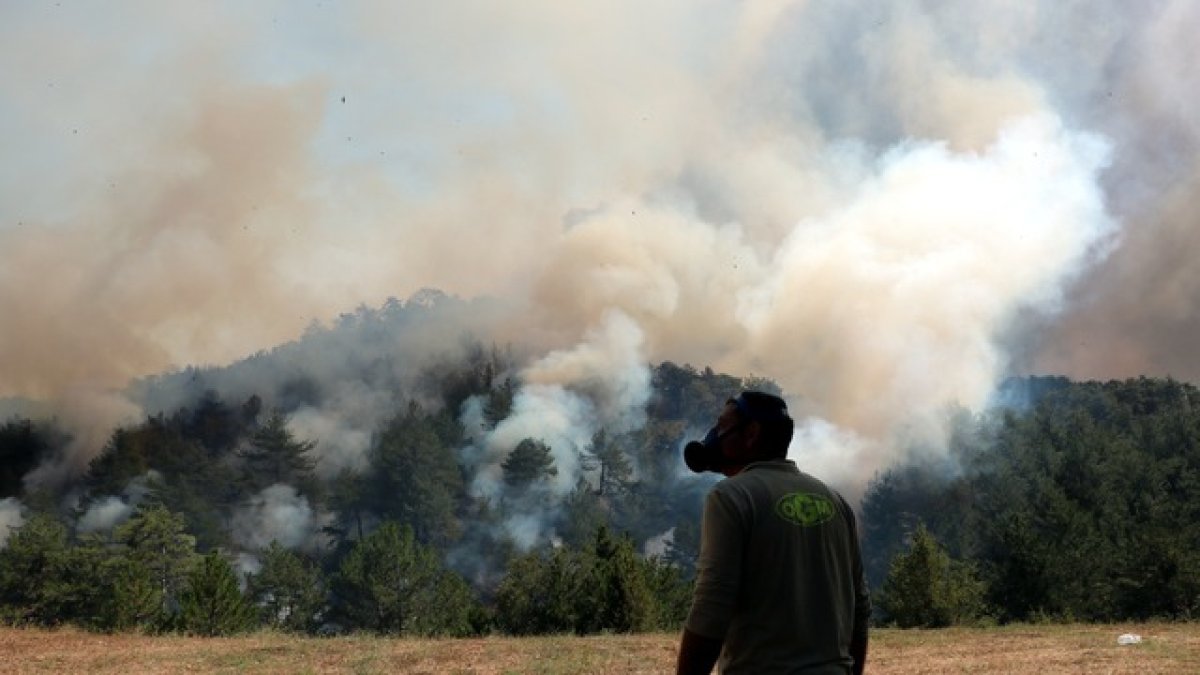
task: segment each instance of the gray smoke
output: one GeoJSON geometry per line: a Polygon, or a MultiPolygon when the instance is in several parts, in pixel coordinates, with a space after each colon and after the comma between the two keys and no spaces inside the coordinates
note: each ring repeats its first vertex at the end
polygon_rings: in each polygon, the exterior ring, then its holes
{"type": "Polygon", "coordinates": [[[86,533],[111,530],[114,526],[128,519],[133,511],[133,505],[118,496],[108,496],[99,500],[88,508],[79,518],[76,525],[77,532],[86,533]]]}
{"type": "Polygon", "coordinates": [[[150,492],[152,483],[161,480],[161,475],[152,470],[142,476],[131,480],[120,495],[111,495],[102,498],[87,506],[76,522],[77,533],[108,532],[132,516],[135,509],[150,492]]]}
{"type": "Polygon", "coordinates": [[[0,500],[0,548],[6,547],[8,538],[13,530],[19,529],[24,524],[25,519],[24,515],[25,511],[23,506],[16,498],[11,497],[0,500]]]}
{"type": "MultiPolygon", "coordinates": [[[[524,436],[543,438],[556,452],[559,494],[579,475],[573,456],[599,425],[633,428],[646,395],[646,364],[669,360],[777,380],[802,424],[792,455],[810,469],[853,489],[911,445],[938,445],[948,406],[983,406],[998,379],[1014,372],[1058,372],[1080,378],[1155,374],[1200,377],[1189,341],[1198,325],[1192,208],[1200,179],[1196,26],[1200,9],[1187,0],[1078,2],[668,2],[372,3],[275,11],[270,6],[231,5],[202,12],[150,2],[135,8],[7,6],[0,13],[0,60],[21,66],[0,71],[0,128],[13,142],[0,171],[0,316],[22,317],[0,333],[0,395],[80,401],[76,450],[33,478],[45,483],[80,470],[103,443],[103,430],[137,413],[123,394],[129,380],[185,366],[221,365],[296,338],[344,309],[435,286],[461,298],[493,297],[487,315],[412,327],[377,365],[403,380],[458,339],[465,324],[486,341],[520,345],[523,382],[511,417],[473,439],[462,456],[485,470],[472,490],[493,495],[503,454],[524,436]]],[[[381,350],[382,338],[369,345],[336,344],[294,356],[329,396],[294,417],[293,428],[318,441],[322,472],[361,468],[369,431],[400,402],[338,361],[381,350]]],[[[244,386],[215,389],[246,392],[283,376],[244,368],[244,386]]]]}
{"type": "Polygon", "coordinates": [[[321,550],[327,543],[321,531],[330,521],[329,516],[314,511],[304,496],[300,495],[293,486],[277,484],[265,488],[234,515],[232,523],[233,540],[245,550],[258,551],[265,548],[275,541],[285,548],[292,549],[321,550]]]}

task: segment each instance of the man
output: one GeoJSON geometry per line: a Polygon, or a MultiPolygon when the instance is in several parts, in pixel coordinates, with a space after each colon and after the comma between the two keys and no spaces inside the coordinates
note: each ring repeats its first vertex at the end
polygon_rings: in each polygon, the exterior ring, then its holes
{"type": "Polygon", "coordinates": [[[759,392],[745,392],[728,402],[703,442],[688,443],[684,456],[692,471],[716,471],[728,477],[714,486],[705,500],[697,578],[693,601],[681,640],[677,674],[709,673],[719,656],[719,672],[728,675],[739,673],[863,673],[867,647],[867,625],[870,609],[854,514],[842,497],[815,478],[802,472],[786,456],[794,428],[782,398],[759,392]]]}

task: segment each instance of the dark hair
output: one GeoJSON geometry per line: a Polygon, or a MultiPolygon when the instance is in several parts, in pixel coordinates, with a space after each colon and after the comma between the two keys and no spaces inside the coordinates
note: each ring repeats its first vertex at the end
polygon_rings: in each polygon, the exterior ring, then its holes
{"type": "Polygon", "coordinates": [[[780,397],[760,391],[743,391],[737,398],[729,400],[737,409],[740,420],[746,422],[759,421],[762,431],[761,439],[763,455],[772,459],[786,457],[793,434],[795,424],[788,414],[786,402],[780,397]]]}

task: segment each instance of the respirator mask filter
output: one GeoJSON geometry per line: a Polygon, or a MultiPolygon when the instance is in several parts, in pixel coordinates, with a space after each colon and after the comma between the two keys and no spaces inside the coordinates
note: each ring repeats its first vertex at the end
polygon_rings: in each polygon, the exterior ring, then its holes
{"type": "Polygon", "coordinates": [[[696,473],[702,473],[706,471],[718,471],[724,459],[720,446],[721,438],[716,427],[712,427],[702,441],[691,441],[684,447],[684,460],[689,469],[696,473]]]}

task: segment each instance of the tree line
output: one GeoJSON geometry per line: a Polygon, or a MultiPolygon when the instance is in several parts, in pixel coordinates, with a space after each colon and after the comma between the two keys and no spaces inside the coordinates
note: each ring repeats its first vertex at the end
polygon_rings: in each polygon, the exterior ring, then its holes
{"type": "Polygon", "coordinates": [[[1187,620],[1200,616],[1200,397],[1195,386],[1167,379],[1142,378],[1123,381],[1074,383],[1062,378],[1031,378],[1010,382],[1005,392],[1011,402],[984,413],[957,412],[953,421],[949,457],[895,466],[874,479],[862,503],[869,572],[886,619],[904,625],[942,625],[980,620],[1013,621],[1059,620],[1107,622],[1156,618],[1187,620]]]}
{"type": "MultiPolygon", "coordinates": [[[[420,635],[675,630],[686,614],[699,539],[700,503],[713,479],[681,472],[678,452],[684,439],[707,427],[725,399],[743,388],[779,389],[767,379],[740,378],[668,363],[655,366],[644,427],[620,433],[600,429],[578,455],[578,484],[564,495],[546,489],[560,470],[545,439],[530,437],[515,443],[500,466],[501,498],[484,497],[470,489],[477,469],[461,460],[463,406],[480,403],[486,425],[506,419],[518,387],[504,353],[478,347],[461,361],[440,363],[422,380],[430,389],[404,403],[373,434],[364,468],[330,475],[316,471],[314,441],[296,438],[288,427],[289,410],[254,396],[233,403],[208,390],[189,405],[117,430],[80,478],[53,494],[25,484],[22,477],[71,441],[53,422],[13,418],[0,427],[0,500],[19,499],[26,515],[0,549],[0,620],[27,625],[72,623],[99,630],[176,630],[212,635],[262,626],[313,633],[351,631],[420,635]],[[321,517],[308,537],[248,544],[235,534],[239,511],[279,486],[321,517]],[[548,537],[518,542],[509,526],[533,514],[548,537]],[[84,520],[111,507],[124,516],[100,527],[84,520]]],[[[1075,383],[1059,377],[1010,381],[999,404],[985,411],[953,410],[947,450],[911,448],[915,460],[891,467],[871,480],[861,506],[864,553],[880,622],[932,626],[975,621],[1190,619],[1200,610],[1200,394],[1192,385],[1160,379],[1075,383]]]]}
{"type": "Polygon", "coordinates": [[[463,406],[481,401],[487,424],[494,426],[508,416],[517,387],[503,353],[478,347],[459,363],[440,363],[423,380],[437,395],[411,398],[373,433],[364,467],[332,474],[317,472],[313,440],[295,438],[288,425],[290,411],[267,405],[257,395],[229,403],[213,390],[203,392],[193,404],[116,430],[82,476],[55,494],[24,485],[21,477],[71,440],[52,423],[13,418],[0,429],[1,498],[19,498],[27,516],[0,550],[0,620],[44,626],[70,622],[98,630],[176,630],[209,635],[265,626],[308,632],[370,631],[383,634],[464,635],[498,630],[512,633],[664,630],[679,627],[686,612],[698,538],[699,501],[709,482],[680,473],[676,449],[742,387],[775,385],[667,363],[653,369],[654,396],[643,428],[618,434],[599,429],[578,453],[579,476],[565,496],[546,488],[558,471],[550,446],[541,438],[525,438],[512,447],[501,464],[502,497],[488,498],[469,489],[478,469],[461,460],[463,406]],[[238,532],[240,513],[284,485],[290,498],[321,516],[309,535],[249,548],[238,532]],[[544,520],[541,539],[520,542],[510,533],[512,520],[532,516],[544,520]],[[94,516],[108,509],[124,512],[115,523],[96,524],[94,516]]]}
{"type": "Polygon", "coordinates": [[[66,525],[47,514],[37,514],[14,533],[0,553],[0,620],[13,625],[55,626],[69,623],[97,631],[176,631],[205,636],[229,635],[258,628],[310,633],[361,631],[383,635],[468,636],[500,630],[511,634],[625,632],[674,629],[682,622],[691,588],[675,568],[657,559],[638,556],[629,537],[617,537],[600,527],[588,546],[536,550],[514,557],[495,591],[494,602],[485,605],[463,577],[444,566],[433,549],[416,541],[412,528],[387,520],[354,544],[330,574],[315,559],[273,543],[260,552],[260,565],[241,583],[230,556],[218,549],[199,554],[180,517],[158,504],[144,504],[108,538],[87,535],[72,543],[66,525]]]}

